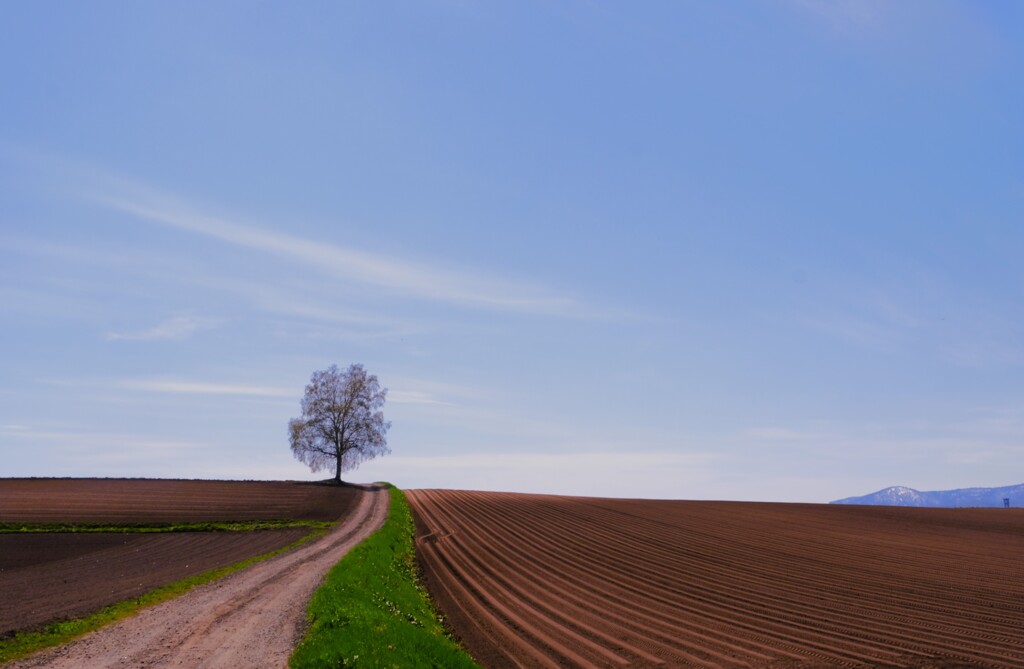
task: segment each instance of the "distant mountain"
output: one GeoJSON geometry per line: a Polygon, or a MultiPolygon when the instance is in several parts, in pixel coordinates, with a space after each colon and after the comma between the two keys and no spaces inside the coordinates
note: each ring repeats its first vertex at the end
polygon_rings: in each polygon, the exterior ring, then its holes
{"type": "Polygon", "coordinates": [[[942,491],[921,491],[901,486],[890,487],[865,496],[844,498],[830,503],[838,504],[927,507],[1004,507],[1004,498],[1009,498],[1011,507],[1024,507],[1024,484],[993,488],[970,488],[942,491]]]}

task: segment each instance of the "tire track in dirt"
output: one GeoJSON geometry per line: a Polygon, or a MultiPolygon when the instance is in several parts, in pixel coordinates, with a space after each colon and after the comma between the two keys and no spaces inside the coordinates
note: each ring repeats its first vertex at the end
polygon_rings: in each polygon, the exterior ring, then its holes
{"type": "Polygon", "coordinates": [[[26,669],[33,666],[63,669],[155,666],[220,669],[243,667],[283,668],[304,627],[306,604],[328,570],[352,548],[381,526],[388,515],[389,491],[382,486],[365,486],[349,516],[323,538],[215,582],[197,588],[174,600],[143,610],[136,615],[65,645],[5,666],[5,669],[26,669]]]}
{"type": "Polygon", "coordinates": [[[887,509],[817,505],[622,500],[458,491],[408,490],[419,532],[417,543],[428,586],[455,631],[484,666],[627,666],[762,667],[788,666],[905,667],[1024,667],[1024,582],[1019,560],[1024,551],[1024,514],[1003,510],[887,509]]]}

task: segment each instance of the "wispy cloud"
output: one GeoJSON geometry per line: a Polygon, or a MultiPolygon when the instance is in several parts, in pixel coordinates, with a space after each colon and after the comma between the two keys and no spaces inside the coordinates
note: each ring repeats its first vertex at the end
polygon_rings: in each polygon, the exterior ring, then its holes
{"type": "Polygon", "coordinates": [[[387,381],[388,390],[388,403],[414,405],[426,405],[452,408],[463,407],[469,404],[479,404],[481,400],[487,399],[489,395],[480,388],[435,380],[410,377],[399,374],[385,374],[380,378],[387,381]]]}
{"type": "Polygon", "coordinates": [[[836,42],[853,45],[860,53],[880,55],[890,70],[917,77],[941,76],[945,86],[962,77],[974,77],[1004,53],[1006,39],[993,12],[988,11],[986,3],[959,2],[868,0],[786,0],[782,5],[806,17],[817,29],[837,38],[836,42]]]}
{"type": "Polygon", "coordinates": [[[916,292],[910,292],[900,300],[888,299],[863,300],[851,303],[846,311],[833,310],[800,319],[805,326],[858,348],[874,351],[911,351],[916,355],[930,355],[944,363],[964,368],[989,368],[1024,365],[1024,349],[1021,345],[1022,326],[1013,318],[1013,304],[999,302],[985,295],[959,290],[941,290],[918,288],[916,292]],[[902,306],[916,301],[916,308],[902,306]]]}
{"type": "Polygon", "coordinates": [[[682,468],[705,465],[721,458],[715,455],[704,453],[664,452],[630,452],[627,458],[621,452],[512,453],[472,453],[456,455],[420,457],[390,457],[389,462],[425,469],[490,469],[507,470],[511,468],[534,471],[539,470],[549,470],[605,468],[616,470],[633,469],[648,469],[653,467],[682,468]]]}
{"type": "Polygon", "coordinates": [[[807,326],[842,340],[857,347],[875,350],[887,350],[905,341],[907,336],[904,329],[877,317],[857,314],[832,312],[834,313],[803,319],[807,326]]]}
{"type": "Polygon", "coordinates": [[[799,429],[784,427],[756,427],[744,429],[740,431],[740,437],[746,439],[770,441],[804,441],[818,439],[822,436],[819,433],[806,431],[799,429]]]}
{"type": "Polygon", "coordinates": [[[875,29],[886,13],[888,3],[883,0],[789,0],[789,4],[795,8],[806,12],[825,22],[833,29],[844,32],[848,32],[875,29]]]}
{"type": "MultiPolygon", "coordinates": [[[[171,476],[194,477],[207,475],[205,463],[217,461],[218,451],[208,443],[140,433],[81,430],[56,430],[43,427],[3,435],[6,447],[32,452],[30,457],[11,464],[10,471],[18,476],[142,476],[165,477],[171,476]]],[[[243,470],[245,465],[238,465],[236,457],[237,470],[243,470]]]]}
{"type": "MultiPolygon", "coordinates": [[[[301,389],[261,384],[244,383],[213,382],[202,380],[171,378],[135,378],[111,380],[59,378],[41,378],[37,382],[50,386],[74,389],[83,389],[89,392],[104,392],[124,390],[181,395],[204,395],[258,398],[295,398],[301,393],[301,389]]],[[[0,428],[14,430],[18,425],[7,425],[0,428]]]]}
{"type": "Polygon", "coordinates": [[[408,390],[389,390],[387,398],[389,402],[397,404],[428,405],[444,405],[448,403],[436,398],[432,393],[408,390]]]}
{"type": "MultiPolygon", "coordinates": [[[[86,318],[112,307],[116,301],[108,299],[111,292],[136,300],[151,302],[153,286],[179,285],[201,299],[213,295],[225,296],[220,307],[230,318],[213,318],[179,314],[151,327],[111,331],[103,336],[110,341],[152,341],[184,339],[205,330],[217,328],[236,318],[249,318],[253,311],[273,317],[277,327],[285,329],[288,337],[321,335],[336,339],[359,340],[401,337],[435,327],[427,325],[404,311],[373,312],[321,276],[289,275],[286,281],[259,271],[236,274],[221,266],[205,266],[201,260],[153,249],[130,246],[118,248],[74,246],[37,240],[9,239],[0,236],[0,251],[7,250],[27,257],[37,263],[58,263],[63,270],[73,267],[78,271],[70,277],[47,276],[45,284],[37,280],[27,287],[0,286],[0,309],[86,318]],[[82,275],[112,277],[87,289],[81,279],[82,275]]],[[[122,315],[111,313],[112,319],[122,315]]]]}
{"type": "Polygon", "coordinates": [[[119,332],[110,332],[106,334],[106,339],[113,341],[158,341],[181,340],[187,339],[200,330],[212,329],[221,325],[223,321],[219,319],[188,316],[175,316],[147,329],[135,331],[119,332]]]}
{"type": "Polygon", "coordinates": [[[122,388],[152,392],[193,395],[209,395],[275,398],[295,397],[296,393],[295,389],[259,385],[214,383],[193,381],[157,379],[131,379],[122,381],[118,385],[122,388]]]}
{"type": "Polygon", "coordinates": [[[575,299],[539,288],[476,273],[449,270],[428,264],[372,253],[318,240],[304,238],[250,225],[235,218],[206,213],[191,205],[148,188],[121,187],[116,194],[102,190],[91,193],[91,199],[111,208],[136,217],[216,239],[233,246],[262,252],[312,268],[341,280],[378,289],[394,296],[433,300],[471,307],[549,315],[577,315],[582,309],[575,299]]]}
{"type": "Polygon", "coordinates": [[[14,431],[5,426],[9,436],[19,441],[40,443],[44,443],[67,452],[95,458],[108,456],[113,457],[139,459],[156,456],[167,457],[190,453],[207,448],[207,444],[191,441],[158,437],[147,435],[101,431],[92,431],[60,430],[19,426],[14,431]]]}
{"type": "Polygon", "coordinates": [[[944,483],[926,481],[939,474],[956,487],[974,482],[997,481],[1019,457],[1019,445],[1024,437],[1024,412],[1018,406],[1004,407],[981,407],[956,413],[947,411],[945,415],[867,424],[860,422],[801,422],[794,425],[745,429],[718,442],[720,447],[731,452],[743,452],[761,466],[800,461],[807,472],[831,473],[840,470],[850,474],[875,477],[878,488],[899,483],[921,488],[941,487],[944,483]],[[953,470],[946,468],[946,464],[957,464],[960,468],[953,470]]]}
{"type": "Polygon", "coordinates": [[[469,453],[457,455],[393,456],[364,464],[359,472],[372,478],[399,481],[407,488],[453,488],[599,496],[615,495],[615,491],[625,491],[628,496],[668,498],[716,497],[708,472],[723,460],[722,456],[706,453],[685,453],[662,451],[607,452],[579,451],[558,453],[523,452],[507,453],[469,453]]]}

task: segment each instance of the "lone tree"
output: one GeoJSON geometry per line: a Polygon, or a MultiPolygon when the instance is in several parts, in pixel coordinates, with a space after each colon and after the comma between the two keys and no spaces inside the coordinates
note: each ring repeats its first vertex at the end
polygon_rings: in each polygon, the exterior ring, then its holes
{"type": "Polygon", "coordinates": [[[380,387],[376,376],[367,374],[362,365],[354,363],[342,373],[335,365],[313,373],[302,400],[302,417],[289,420],[290,443],[294,456],[316,472],[334,467],[335,472],[334,481],[341,483],[341,472],[352,470],[364,461],[390,453],[386,443],[386,433],[392,424],[384,419],[381,409],[386,399],[387,389],[380,387]]]}

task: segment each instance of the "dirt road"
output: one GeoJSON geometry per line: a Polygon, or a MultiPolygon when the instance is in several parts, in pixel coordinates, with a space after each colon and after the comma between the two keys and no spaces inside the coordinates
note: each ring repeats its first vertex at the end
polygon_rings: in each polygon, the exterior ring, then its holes
{"type": "Polygon", "coordinates": [[[389,490],[368,485],[347,520],[316,542],[201,587],[172,601],[144,610],[137,615],[68,644],[4,666],[8,669],[35,667],[72,668],[156,667],[211,668],[263,667],[278,669],[284,666],[304,627],[306,603],[329,569],[353,547],[382,525],[387,515],[389,490]]]}

